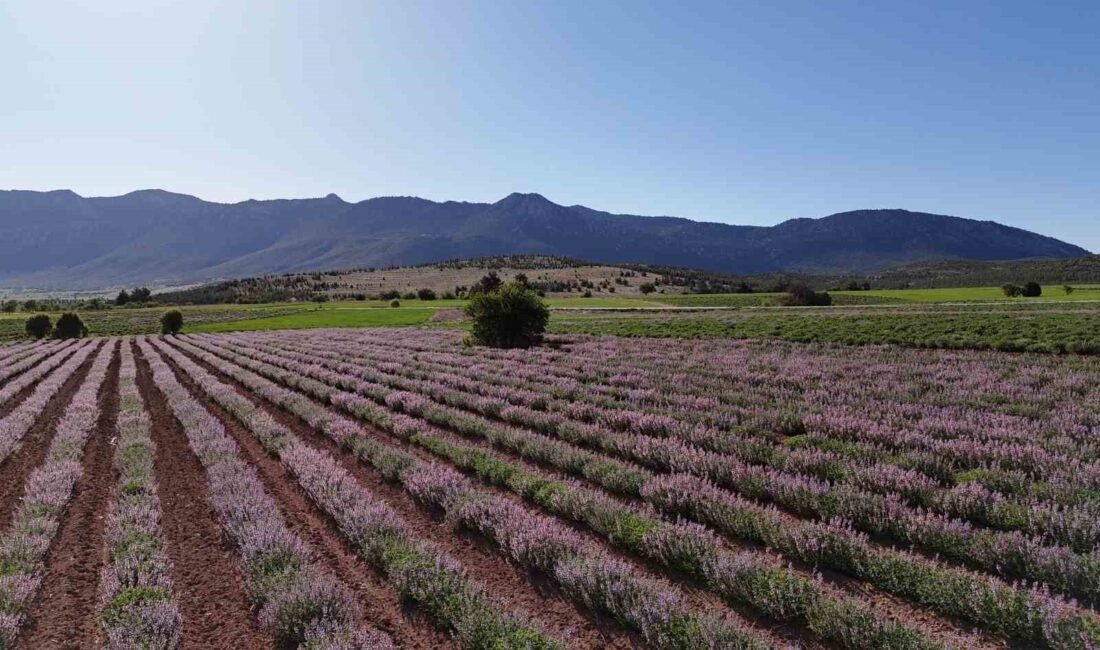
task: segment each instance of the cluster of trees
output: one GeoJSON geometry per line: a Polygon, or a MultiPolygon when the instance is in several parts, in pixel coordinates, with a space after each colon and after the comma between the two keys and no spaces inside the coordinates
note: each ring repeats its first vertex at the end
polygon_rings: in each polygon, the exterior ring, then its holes
{"type": "Polygon", "coordinates": [[[152,297],[151,290],[145,287],[134,288],[130,293],[122,289],[114,300],[116,306],[123,306],[129,304],[144,304],[150,302],[152,297]]]}
{"type": "Polygon", "coordinates": [[[59,339],[81,338],[87,335],[88,329],[77,314],[70,312],[65,312],[58,319],[56,325],[52,323],[50,316],[46,314],[39,314],[29,317],[25,324],[25,330],[29,336],[38,339],[42,339],[48,336],[59,339]]]}
{"type": "Polygon", "coordinates": [[[1042,287],[1036,282],[1030,281],[1021,286],[1010,283],[1005,284],[1001,287],[1003,294],[1007,297],[1037,297],[1042,295],[1042,287]]]}

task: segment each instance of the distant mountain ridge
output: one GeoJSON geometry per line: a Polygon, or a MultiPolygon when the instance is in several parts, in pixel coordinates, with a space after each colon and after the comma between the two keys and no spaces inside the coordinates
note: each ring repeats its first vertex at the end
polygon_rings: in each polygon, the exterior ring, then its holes
{"type": "Polygon", "coordinates": [[[792,219],[770,227],[699,222],[681,218],[610,214],[582,206],[560,206],[537,194],[512,194],[495,203],[439,202],[413,197],[379,197],[351,204],[332,194],[322,198],[270,200],[222,204],[161,190],[139,190],[122,196],[85,198],[67,190],[45,192],[0,190],[0,286],[49,289],[89,289],[138,284],[173,284],[302,271],[426,263],[448,259],[517,254],[557,255],[600,262],[667,265],[736,273],[791,271],[819,273],[868,273],[901,264],[936,259],[993,260],[1080,257],[1089,251],[1055,239],[993,222],[899,210],[857,210],[815,219],[792,219]]]}

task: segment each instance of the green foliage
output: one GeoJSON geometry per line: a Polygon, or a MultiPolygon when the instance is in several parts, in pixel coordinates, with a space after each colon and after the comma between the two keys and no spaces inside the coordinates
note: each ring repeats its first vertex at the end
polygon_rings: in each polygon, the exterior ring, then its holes
{"type": "Polygon", "coordinates": [[[1003,294],[1007,297],[1019,297],[1023,293],[1023,288],[1018,285],[1011,283],[1007,283],[1001,286],[1003,294]]]}
{"type": "Polygon", "coordinates": [[[392,308],[398,308],[402,305],[401,304],[399,300],[395,298],[396,299],[392,299],[389,303],[389,307],[392,308]]]}
{"type": "Polygon", "coordinates": [[[826,292],[816,292],[806,285],[798,284],[790,286],[787,290],[787,295],[783,303],[788,306],[827,306],[832,304],[832,297],[826,292]]]}
{"type": "Polygon", "coordinates": [[[88,334],[88,329],[81,319],[76,313],[68,312],[61,315],[56,324],[53,334],[55,338],[62,339],[81,338],[88,334]]]}
{"type": "Polygon", "coordinates": [[[1021,288],[1021,295],[1025,297],[1039,297],[1042,293],[1041,285],[1033,281],[1029,281],[1021,288]]]}
{"type": "Polygon", "coordinates": [[[644,295],[648,295],[655,292],[656,288],[654,284],[647,282],[639,285],[639,291],[644,295]]]}
{"type": "Polygon", "coordinates": [[[549,310],[543,300],[533,291],[518,283],[507,283],[495,291],[475,295],[465,309],[468,316],[473,320],[472,337],[477,344],[504,348],[527,347],[539,343],[549,321],[549,310]]]}
{"type": "Polygon", "coordinates": [[[435,292],[429,288],[423,288],[418,290],[416,295],[418,299],[426,301],[432,300],[436,300],[437,297],[435,292]]]}
{"type": "Polygon", "coordinates": [[[38,314],[28,318],[25,323],[25,330],[28,335],[37,339],[42,339],[49,335],[52,329],[52,323],[50,317],[45,314],[38,314]]]}
{"type": "Polygon", "coordinates": [[[129,293],[125,290],[121,290],[115,299],[115,305],[120,306],[127,304],[131,300],[129,293]]]}
{"type": "Polygon", "coordinates": [[[181,331],[183,324],[183,314],[177,309],[172,309],[164,313],[161,317],[160,322],[162,334],[176,334],[181,331]]]}

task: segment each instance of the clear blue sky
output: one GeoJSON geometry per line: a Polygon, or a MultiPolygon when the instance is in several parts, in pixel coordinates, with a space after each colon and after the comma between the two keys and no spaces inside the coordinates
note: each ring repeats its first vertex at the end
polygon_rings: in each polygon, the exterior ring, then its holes
{"type": "Polygon", "coordinates": [[[492,202],[513,191],[538,192],[557,202],[614,211],[761,225],[864,207],[898,207],[1001,221],[1100,250],[1100,2],[725,2],[479,1],[165,2],[160,0],[0,1],[0,188],[71,189],[85,195],[107,195],[156,186],[221,201],[339,194],[349,201],[387,194],[492,202]]]}

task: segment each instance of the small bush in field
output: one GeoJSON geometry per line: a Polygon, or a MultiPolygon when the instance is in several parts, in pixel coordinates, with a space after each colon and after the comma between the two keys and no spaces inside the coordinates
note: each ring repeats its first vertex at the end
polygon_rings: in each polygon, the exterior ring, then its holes
{"type": "Polygon", "coordinates": [[[832,304],[832,297],[826,292],[816,292],[805,285],[792,285],[787,290],[787,294],[784,304],[788,306],[826,306],[832,304]]]}
{"type": "Polygon", "coordinates": [[[26,320],[25,327],[26,333],[36,339],[42,339],[49,335],[52,329],[52,323],[50,317],[45,314],[39,314],[30,317],[26,320]]]}
{"type": "Polygon", "coordinates": [[[389,307],[394,308],[399,308],[400,306],[400,302],[398,299],[394,299],[389,302],[389,307]]]}
{"type": "Polygon", "coordinates": [[[518,283],[506,283],[494,292],[475,294],[466,308],[466,312],[473,320],[472,336],[475,342],[482,345],[507,348],[528,347],[540,341],[549,319],[549,311],[544,302],[535,292],[518,283]]]}
{"type": "Polygon", "coordinates": [[[78,315],[70,312],[62,314],[57,321],[54,331],[54,337],[60,339],[81,338],[87,335],[88,329],[78,315]]]}
{"type": "Polygon", "coordinates": [[[181,331],[183,323],[183,314],[178,310],[173,309],[165,312],[161,317],[160,322],[162,334],[176,334],[181,331]]]}

